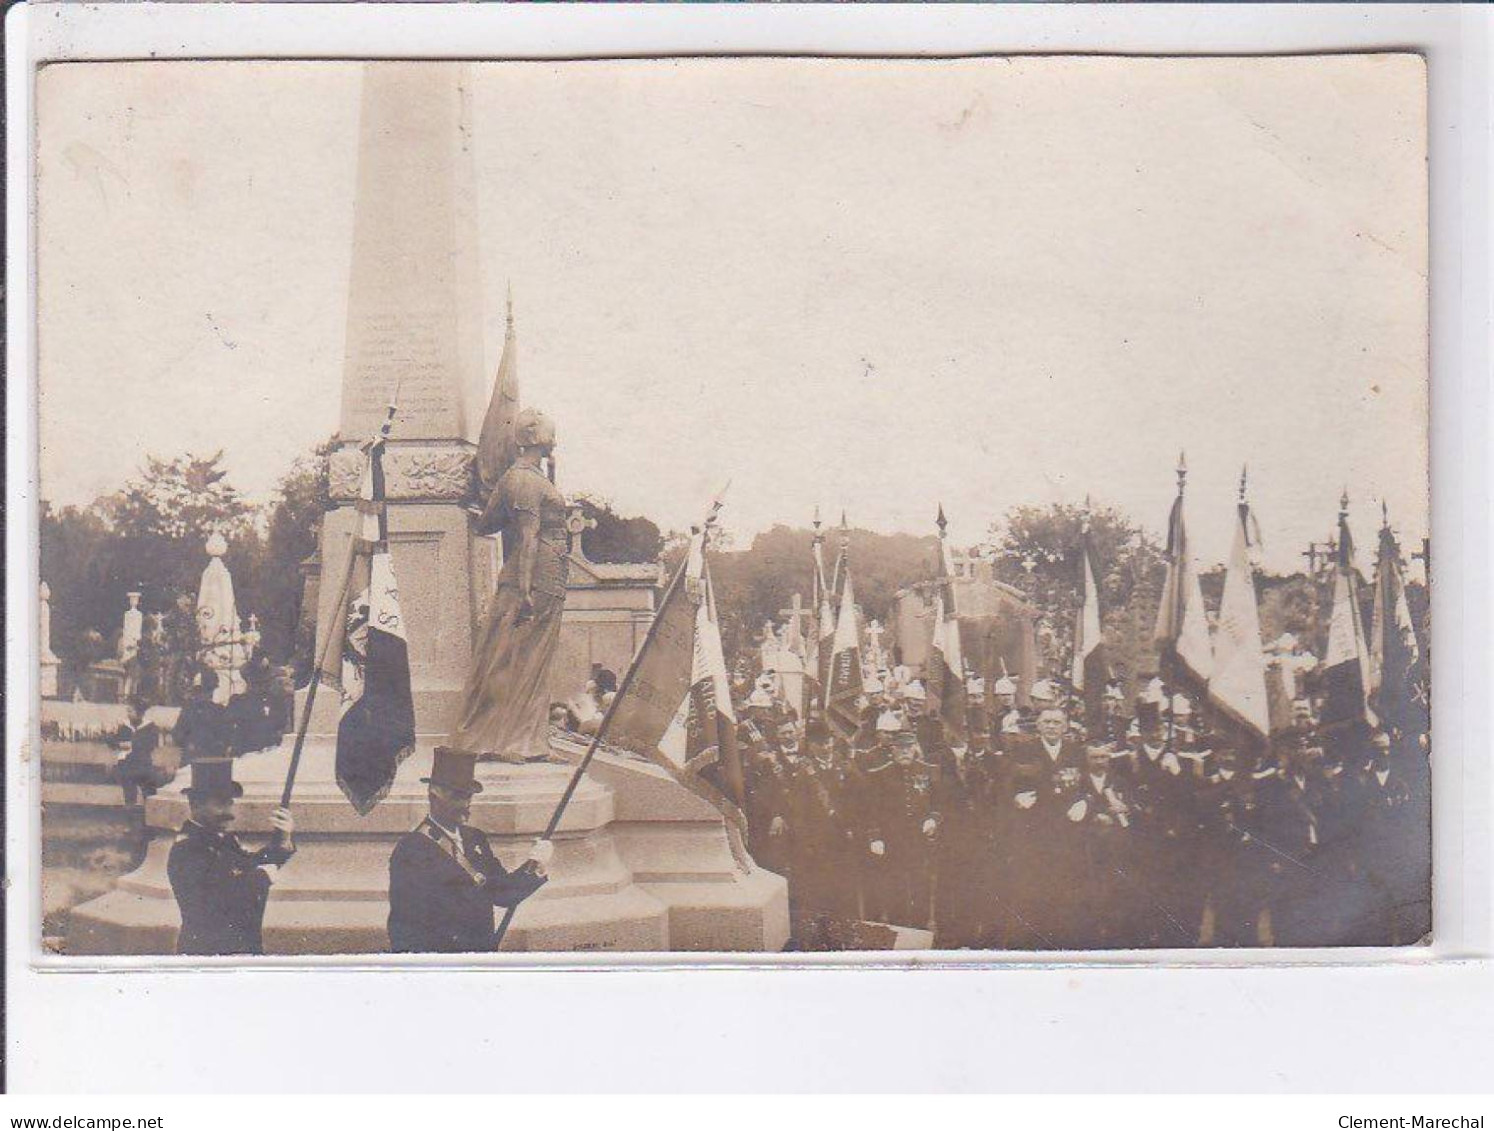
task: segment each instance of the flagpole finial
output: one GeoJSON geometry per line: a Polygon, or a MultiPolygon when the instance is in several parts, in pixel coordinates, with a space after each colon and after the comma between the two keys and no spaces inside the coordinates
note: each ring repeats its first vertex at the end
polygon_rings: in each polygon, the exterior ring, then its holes
{"type": "Polygon", "coordinates": [[[1388,512],[1388,502],[1382,498],[1382,528],[1389,529],[1388,512]]]}
{"type": "Polygon", "coordinates": [[[1180,451],[1176,472],[1178,484],[1178,488],[1180,495],[1183,491],[1185,486],[1187,471],[1185,452],[1180,451]]]}
{"type": "Polygon", "coordinates": [[[1246,497],[1248,477],[1248,464],[1243,464],[1239,484],[1239,501],[1244,502],[1246,497]]]}
{"type": "Polygon", "coordinates": [[[939,535],[941,539],[946,537],[948,520],[942,507],[942,502],[939,502],[936,520],[936,525],[939,531],[939,535]]]}
{"type": "Polygon", "coordinates": [[[1347,518],[1349,506],[1349,498],[1346,486],[1342,492],[1340,500],[1340,519],[1347,518]]]}

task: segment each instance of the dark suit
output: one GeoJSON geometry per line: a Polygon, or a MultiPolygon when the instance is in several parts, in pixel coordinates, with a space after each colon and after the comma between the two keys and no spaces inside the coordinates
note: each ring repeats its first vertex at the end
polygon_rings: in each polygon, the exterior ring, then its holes
{"type": "Polygon", "coordinates": [[[388,932],[394,952],[441,953],[482,952],[492,950],[495,906],[510,907],[525,899],[547,881],[528,867],[509,873],[496,858],[484,833],[467,825],[459,828],[460,851],[446,832],[428,818],[400,839],[391,857],[388,932]]]}
{"type": "Polygon", "coordinates": [[[125,756],[117,763],[117,776],[122,788],[125,804],[132,807],[139,800],[152,796],[165,777],[158,772],[153,757],[161,742],[161,732],[155,724],[142,722],[138,727],[123,727],[117,740],[125,750],[125,756]]]}
{"type": "Polygon", "coordinates": [[[221,758],[227,755],[231,736],[226,708],[214,702],[205,693],[192,699],[183,706],[172,733],[174,742],[181,749],[183,765],[198,759],[209,758],[221,758]]]}
{"type": "Polygon", "coordinates": [[[996,791],[997,849],[1001,876],[999,884],[1010,914],[1005,944],[1014,948],[1062,948],[1070,944],[1079,910],[1076,885],[1081,864],[1080,844],[1067,813],[1081,795],[1079,789],[1084,757],[1083,745],[1064,737],[1054,758],[1037,736],[1012,736],[1004,756],[1000,783],[996,791]]]}
{"type": "Polygon", "coordinates": [[[232,833],[211,831],[191,820],[182,827],[168,855],[167,874],[181,913],[182,924],[177,943],[177,953],[199,955],[262,954],[262,921],[271,881],[260,865],[281,865],[292,855],[275,840],[255,854],[245,850],[232,833]]]}

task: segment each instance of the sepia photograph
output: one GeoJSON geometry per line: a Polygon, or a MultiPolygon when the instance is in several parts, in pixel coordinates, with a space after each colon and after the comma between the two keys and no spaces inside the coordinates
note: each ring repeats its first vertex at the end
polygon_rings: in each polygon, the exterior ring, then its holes
{"type": "Polygon", "coordinates": [[[923,953],[961,958],[1224,948],[1423,948],[1433,940],[1431,675],[1427,67],[1421,54],[1388,52],[1261,57],[674,58],[544,61],[95,61],[43,65],[35,87],[41,949],[54,961],[147,956],[368,956],[779,955],[923,953]]]}

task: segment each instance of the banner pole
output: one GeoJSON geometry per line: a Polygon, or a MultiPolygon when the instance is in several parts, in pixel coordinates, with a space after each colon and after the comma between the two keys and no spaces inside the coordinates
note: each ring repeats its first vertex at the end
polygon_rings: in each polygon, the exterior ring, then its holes
{"type": "MultiPolygon", "coordinates": [[[[359,537],[356,529],[350,539],[348,559],[338,592],[334,612],[342,631],[333,631],[330,625],[308,689],[307,699],[298,731],[281,796],[280,807],[285,809],[290,805],[316,695],[334,640],[341,640],[345,637],[348,593],[359,552],[359,537]]],[[[398,403],[403,376],[396,381],[394,392],[387,406],[385,417],[378,432],[365,446],[367,460],[372,460],[376,448],[388,440],[398,409],[398,403]]]]}
{"type": "MultiPolygon", "coordinates": [[[[329,628],[328,635],[314,669],[280,800],[280,807],[287,808],[290,804],[317,693],[333,642],[344,635],[329,628]]],[[[348,558],[334,608],[336,616],[345,618],[347,597],[358,555],[356,535],[350,542],[348,558]]]]}
{"type": "MultiPolygon", "coordinates": [[[[540,839],[549,840],[558,828],[564,813],[600,746],[618,707],[622,703],[651,644],[663,619],[662,615],[682,584],[689,565],[689,550],[674,573],[640,646],[634,655],[619,684],[618,688],[584,754],[572,774],[552,814],[540,839]]],[[[498,951],[519,907],[516,903],[506,909],[503,918],[493,936],[491,950],[498,951]]],[[[721,506],[721,496],[718,495],[702,528],[705,537],[721,506]]]]}

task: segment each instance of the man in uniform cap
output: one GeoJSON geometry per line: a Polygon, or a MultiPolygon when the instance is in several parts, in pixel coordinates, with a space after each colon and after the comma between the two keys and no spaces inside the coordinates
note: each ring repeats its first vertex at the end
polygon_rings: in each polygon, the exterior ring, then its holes
{"type": "Polygon", "coordinates": [[[916,737],[896,714],[886,711],[877,723],[879,735],[887,744],[877,752],[890,751],[890,758],[867,768],[862,779],[860,811],[861,838],[865,848],[867,913],[872,919],[904,926],[927,927],[931,905],[931,847],[939,823],[932,804],[930,768],[921,759],[916,737]]]}
{"type": "Polygon", "coordinates": [[[467,824],[473,797],[484,788],[475,778],[476,754],[437,746],[430,777],[421,779],[429,785],[429,816],[399,841],[391,858],[388,931],[394,952],[437,953],[466,953],[492,950],[495,906],[512,907],[535,892],[546,882],[545,869],[554,851],[548,840],[535,840],[525,863],[510,873],[494,854],[485,833],[467,824]]]}
{"type": "Polygon", "coordinates": [[[233,781],[230,759],[201,759],[191,764],[191,784],[185,792],[190,808],[190,818],[182,827],[168,855],[167,875],[181,913],[182,923],[177,942],[177,953],[199,955],[262,954],[262,922],[269,891],[280,869],[293,853],[293,820],[288,809],[276,808],[270,819],[277,836],[256,854],[245,849],[227,828],[234,821],[234,801],[244,793],[241,785],[233,781]]]}

